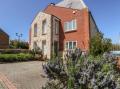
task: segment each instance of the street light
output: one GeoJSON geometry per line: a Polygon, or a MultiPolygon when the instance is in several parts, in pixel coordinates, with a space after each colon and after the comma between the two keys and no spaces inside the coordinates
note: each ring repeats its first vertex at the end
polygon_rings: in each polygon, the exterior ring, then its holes
{"type": "Polygon", "coordinates": [[[23,34],[16,33],[17,38],[18,36],[18,40],[20,43],[20,40],[23,35],[23,34]]]}

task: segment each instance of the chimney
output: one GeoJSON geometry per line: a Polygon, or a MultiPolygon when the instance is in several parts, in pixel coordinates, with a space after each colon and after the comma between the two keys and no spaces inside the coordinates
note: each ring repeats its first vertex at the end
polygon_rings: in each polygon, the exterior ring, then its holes
{"type": "Polygon", "coordinates": [[[54,6],[55,4],[56,3],[51,3],[49,4],[54,6]]]}

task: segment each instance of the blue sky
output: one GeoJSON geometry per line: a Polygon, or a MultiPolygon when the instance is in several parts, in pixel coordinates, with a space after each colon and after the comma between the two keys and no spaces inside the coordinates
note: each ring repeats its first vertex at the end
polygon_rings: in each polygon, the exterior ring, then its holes
{"type": "MultiPolygon", "coordinates": [[[[22,39],[28,41],[29,35],[28,36],[30,25],[31,23],[37,13],[45,8],[48,4],[52,2],[56,3],[62,0],[0,0],[0,27],[4,29],[10,36],[11,39],[16,39],[15,33],[18,32],[18,33],[22,33],[23,35],[22,39]]],[[[118,43],[120,38],[119,36],[120,30],[120,0],[84,0],[84,1],[89,8],[92,13],[93,16],[99,29],[104,33],[105,37],[110,38],[113,40],[113,43],[118,43]]]]}

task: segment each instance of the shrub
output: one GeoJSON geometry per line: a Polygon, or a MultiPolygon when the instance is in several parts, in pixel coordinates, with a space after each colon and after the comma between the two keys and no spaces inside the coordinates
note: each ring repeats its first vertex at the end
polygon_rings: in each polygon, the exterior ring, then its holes
{"type": "MultiPolygon", "coordinates": [[[[28,54],[33,56],[35,60],[39,60],[42,61],[46,59],[43,58],[43,54],[41,50],[39,49],[40,50],[36,49],[38,50],[34,50],[20,49],[0,49],[0,53],[1,55],[5,55],[5,54],[10,56],[22,54],[28,54]]],[[[7,60],[8,60],[8,59],[7,58],[7,60]]]]}
{"type": "Polygon", "coordinates": [[[26,49],[0,49],[0,54],[13,54],[26,53],[31,53],[31,51],[26,49]]]}
{"type": "Polygon", "coordinates": [[[18,48],[23,49],[29,49],[29,46],[28,42],[17,40],[10,40],[10,43],[9,48],[14,49],[20,49],[18,48]]]}
{"type": "Polygon", "coordinates": [[[44,56],[42,50],[38,47],[34,48],[36,49],[31,50],[31,52],[29,53],[33,54],[34,58],[40,61],[44,61],[48,59],[44,58],[44,56]]]}
{"type": "Polygon", "coordinates": [[[34,56],[31,54],[25,54],[21,53],[19,54],[0,54],[0,62],[16,62],[27,61],[34,60],[34,56]]]}
{"type": "Polygon", "coordinates": [[[117,62],[110,57],[102,58],[104,57],[96,57],[98,58],[92,57],[87,57],[81,56],[81,52],[78,50],[77,50],[73,53],[67,54],[65,60],[60,59],[62,58],[57,58],[53,60],[50,60],[47,64],[43,65],[43,68],[49,79],[50,79],[46,85],[43,89],[119,89],[120,87],[120,73],[118,68],[117,67],[117,62]]]}
{"type": "Polygon", "coordinates": [[[96,35],[91,39],[90,46],[90,54],[92,54],[94,56],[102,55],[104,52],[108,52],[112,49],[112,45],[111,40],[112,39],[104,38],[102,33],[97,33],[97,35],[96,35]]]}

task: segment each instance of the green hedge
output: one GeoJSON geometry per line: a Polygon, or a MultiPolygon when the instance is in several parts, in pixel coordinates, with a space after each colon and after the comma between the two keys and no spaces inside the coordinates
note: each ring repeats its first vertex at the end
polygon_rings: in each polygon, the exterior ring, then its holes
{"type": "Polygon", "coordinates": [[[16,62],[27,61],[34,60],[34,56],[32,54],[26,53],[28,54],[22,53],[18,54],[0,54],[0,62],[16,62]]]}
{"type": "Polygon", "coordinates": [[[26,53],[31,53],[31,51],[27,49],[0,49],[0,54],[13,54],[26,53]]]}

